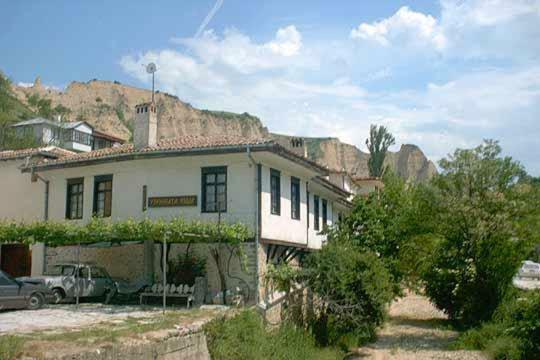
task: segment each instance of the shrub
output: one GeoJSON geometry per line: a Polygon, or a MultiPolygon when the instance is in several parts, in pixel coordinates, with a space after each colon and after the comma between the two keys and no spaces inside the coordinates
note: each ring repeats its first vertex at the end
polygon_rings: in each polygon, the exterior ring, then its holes
{"type": "Polygon", "coordinates": [[[358,345],[374,338],[375,334],[375,328],[383,322],[386,314],[386,307],[393,297],[393,284],[389,273],[380,259],[372,252],[362,251],[350,242],[345,240],[332,239],[325,247],[309,256],[305,263],[306,273],[306,283],[313,292],[317,300],[315,306],[315,313],[318,314],[313,325],[313,331],[318,341],[323,345],[333,344],[346,348],[358,345]]]}
{"type": "Polygon", "coordinates": [[[200,257],[193,254],[185,253],[187,254],[179,254],[176,261],[169,261],[168,266],[167,281],[176,284],[186,284],[190,286],[194,285],[196,277],[205,276],[206,258],[200,257]]]}
{"type": "Polygon", "coordinates": [[[454,347],[459,348],[484,350],[496,359],[537,359],[540,352],[540,290],[525,292],[515,290],[509,293],[506,299],[497,310],[492,321],[484,324],[480,328],[471,329],[462,335],[454,347]]]}
{"type": "Polygon", "coordinates": [[[502,301],[521,262],[530,250],[533,237],[539,231],[537,222],[531,220],[530,214],[538,214],[537,206],[531,201],[531,192],[519,184],[524,175],[522,166],[508,157],[500,157],[501,149],[496,141],[487,140],[475,149],[459,149],[447,159],[442,159],[439,164],[442,170],[441,174],[435,177],[433,183],[435,191],[433,212],[424,214],[439,224],[435,229],[438,240],[430,262],[424,269],[422,276],[427,294],[438,308],[444,310],[453,320],[465,327],[475,326],[492,318],[494,312],[502,301]]]}
{"type": "Polygon", "coordinates": [[[322,349],[317,347],[313,338],[303,330],[289,324],[284,324],[279,329],[269,330],[265,328],[262,318],[252,310],[245,310],[232,318],[219,318],[205,325],[205,331],[207,338],[208,346],[212,359],[222,360],[251,359],[301,359],[327,360],[343,358],[343,354],[333,348],[322,349]]]}

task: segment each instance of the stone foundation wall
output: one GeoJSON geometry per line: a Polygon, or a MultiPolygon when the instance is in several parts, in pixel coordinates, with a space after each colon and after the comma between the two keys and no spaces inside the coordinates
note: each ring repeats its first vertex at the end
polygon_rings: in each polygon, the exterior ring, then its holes
{"type": "MultiPolygon", "coordinates": [[[[254,302],[256,289],[256,257],[255,243],[247,243],[242,245],[242,257],[234,253],[231,256],[231,249],[226,245],[222,245],[218,247],[219,253],[225,274],[228,289],[234,289],[238,287],[244,291],[248,288],[250,304],[254,302]]],[[[210,249],[219,245],[213,244],[191,244],[189,252],[199,257],[206,257],[207,291],[207,302],[214,298],[221,290],[220,279],[217,266],[213,258],[210,254],[210,249]]],[[[155,271],[155,278],[160,282],[162,278],[161,261],[162,263],[162,246],[155,245],[154,257],[155,271]]],[[[176,259],[180,256],[184,256],[188,245],[186,244],[172,244],[169,253],[168,258],[170,261],[176,259]]]]}
{"type": "MultiPolygon", "coordinates": [[[[117,344],[100,347],[92,351],[84,351],[79,353],[62,356],[44,357],[39,359],[54,360],[171,360],[175,359],[192,360],[210,360],[210,355],[207,346],[206,336],[203,331],[191,334],[179,336],[174,335],[158,341],[148,341],[143,343],[133,344],[117,344]]],[[[34,358],[25,358],[29,360],[38,360],[34,358]]]]}
{"type": "MultiPolygon", "coordinates": [[[[127,245],[107,247],[101,248],[80,246],[80,262],[93,263],[106,269],[112,277],[117,277],[130,280],[139,279],[144,276],[144,246],[140,244],[127,245]]],[[[73,262],[77,262],[77,246],[61,246],[57,247],[46,247],[45,256],[46,269],[50,270],[53,265],[60,263],[73,262]]]]}
{"type": "MultiPolygon", "coordinates": [[[[112,277],[123,278],[130,281],[144,278],[144,244],[132,244],[102,248],[90,247],[80,247],[80,262],[93,263],[106,269],[112,277]]],[[[228,290],[238,287],[249,294],[249,303],[254,303],[256,294],[256,254],[255,243],[247,243],[242,245],[243,261],[235,254],[231,255],[229,248],[225,244],[218,249],[225,271],[228,290]]],[[[190,253],[206,259],[207,289],[207,302],[211,301],[215,295],[219,293],[221,289],[218,269],[214,260],[210,255],[210,248],[216,245],[210,244],[191,244],[190,253]]],[[[60,247],[45,247],[45,254],[46,269],[50,270],[54,264],[77,261],[77,246],[62,246],[60,247]]],[[[161,281],[162,246],[155,243],[154,248],[154,281],[161,281]]],[[[168,256],[169,261],[176,259],[180,255],[184,255],[188,244],[171,244],[168,256]]]]}

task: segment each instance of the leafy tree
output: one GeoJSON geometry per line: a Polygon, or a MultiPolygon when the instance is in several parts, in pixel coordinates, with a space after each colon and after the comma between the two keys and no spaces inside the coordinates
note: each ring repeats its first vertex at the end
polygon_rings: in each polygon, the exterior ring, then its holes
{"type": "Polygon", "coordinates": [[[34,147],[39,145],[31,135],[18,137],[11,125],[16,122],[31,116],[32,112],[13,95],[11,89],[11,83],[9,79],[0,73],[0,150],[9,149],[16,149],[34,147]]]}
{"type": "Polygon", "coordinates": [[[434,235],[441,237],[422,276],[425,282],[427,294],[437,306],[462,325],[471,326],[490,319],[503,298],[521,261],[530,250],[536,228],[529,218],[531,210],[530,190],[520,185],[519,181],[526,175],[520,164],[509,157],[501,157],[501,149],[496,141],[487,140],[475,149],[458,149],[446,159],[442,159],[439,164],[442,171],[433,181],[435,195],[432,199],[434,211],[422,215],[432,218],[439,224],[434,235]]]}
{"type": "Polygon", "coordinates": [[[335,344],[345,348],[356,346],[374,338],[376,327],[382,323],[386,314],[386,307],[393,298],[393,284],[391,276],[378,256],[372,252],[363,251],[347,239],[333,238],[328,244],[319,251],[312,253],[308,258],[305,265],[305,282],[315,295],[315,310],[316,318],[313,324],[313,333],[321,345],[335,344]]]}
{"type": "Polygon", "coordinates": [[[370,153],[370,157],[368,161],[370,176],[378,177],[382,177],[385,170],[383,167],[384,161],[389,147],[396,143],[393,135],[389,133],[385,126],[381,126],[371,125],[370,130],[370,135],[369,139],[366,139],[366,144],[370,153]]]}

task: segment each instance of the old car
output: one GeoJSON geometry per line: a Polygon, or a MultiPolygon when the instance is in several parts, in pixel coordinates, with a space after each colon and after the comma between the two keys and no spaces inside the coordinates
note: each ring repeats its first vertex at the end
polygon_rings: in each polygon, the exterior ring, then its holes
{"type": "Polygon", "coordinates": [[[104,268],[91,264],[64,263],[55,265],[51,269],[42,276],[26,278],[20,278],[19,280],[27,282],[43,282],[51,290],[54,297],[54,303],[59,303],[65,301],[73,301],[78,293],[79,298],[100,298],[107,302],[115,295],[117,286],[104,268]]]}
{"type": "Polygon", "coordinates": [[[540,264],[528,260],[523,262],[521,268],[520,268],[518,273],[518,277],[524,279],[535,279],[540,280],[540,264]]]}
{"type": "Polygon", "coordinates": [[[28,283],[14,279],[6,273],[0,270],[0,310],[13,309],[23,309],[27,308],[31,310],[35,310],[41,308],[46,303],[54,299],[51,291],[45,286],[43,282],[33,283],[28,283]]]}

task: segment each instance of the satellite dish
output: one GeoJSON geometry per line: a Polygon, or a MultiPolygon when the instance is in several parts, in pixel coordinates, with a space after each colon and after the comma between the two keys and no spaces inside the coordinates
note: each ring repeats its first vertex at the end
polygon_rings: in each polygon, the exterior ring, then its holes
{"type": "Polygon", "coordinates": [[[155,63],[149,63],[146,67],[146,69],[147,73],[152,74],[156,72],[157,71],[157,67],[156,67],[155,63]]]}

